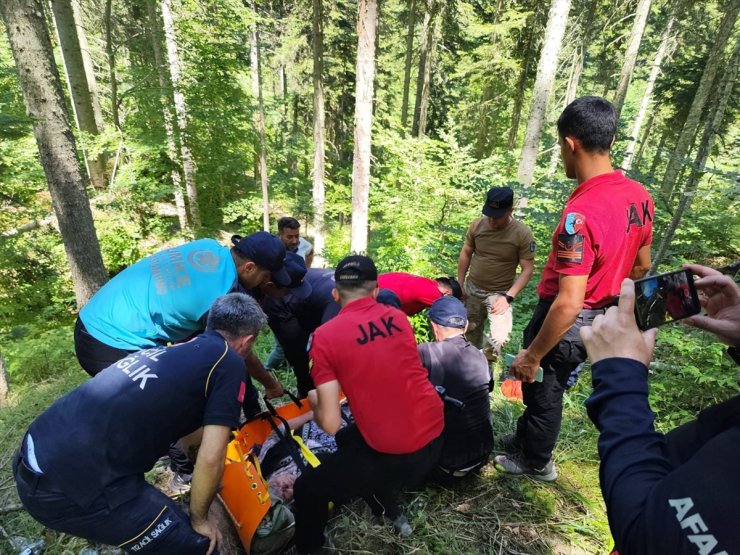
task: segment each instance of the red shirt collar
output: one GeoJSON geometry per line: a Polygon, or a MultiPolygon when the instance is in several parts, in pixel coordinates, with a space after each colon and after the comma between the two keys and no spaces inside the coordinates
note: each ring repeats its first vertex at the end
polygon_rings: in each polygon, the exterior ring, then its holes
{"type": "Polygon", "coordinates": [[[580,184],[573,190],[566,203],[568,204],[580,196],[600,185],[623,178],[622,170],[618,169],[611,172],[601,174],[593,177],[580,184]]]}

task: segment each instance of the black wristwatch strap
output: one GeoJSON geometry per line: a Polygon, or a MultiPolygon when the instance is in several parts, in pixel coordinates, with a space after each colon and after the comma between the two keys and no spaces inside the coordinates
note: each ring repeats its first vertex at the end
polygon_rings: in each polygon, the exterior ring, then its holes
{"type": "Polygon", "coordinates": [[[504,294],[504,296],[509,304],[512,304],[514,300],[514,297],[508,294],[504,294]]]}

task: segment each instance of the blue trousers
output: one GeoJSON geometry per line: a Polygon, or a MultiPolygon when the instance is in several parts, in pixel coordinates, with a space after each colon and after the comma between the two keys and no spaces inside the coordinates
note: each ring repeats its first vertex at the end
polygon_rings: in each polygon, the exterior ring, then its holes
{"type": "Polygon", "coordinates": [[[132,485],[134,498],[112,509],[102,494],[90,507],[82,508],[68,497],[45,477],[37,475],[27,467],[20,456],[16,455],[13,464],[13,470],[20,499],[27,511],[39,522],[49,528],[100,543],[117,546],[127,553],[148,553],[164,555],[203,555],[208,551],[209,539],[195,532],[191,526],[189,517],[168,497],[145,481],[143,476],[132,485]]]}

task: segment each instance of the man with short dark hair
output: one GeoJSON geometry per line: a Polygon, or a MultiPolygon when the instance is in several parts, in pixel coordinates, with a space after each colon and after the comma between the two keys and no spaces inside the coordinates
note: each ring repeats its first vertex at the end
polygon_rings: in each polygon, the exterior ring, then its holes
{"type": "Polygon", "coordinates": [[[557,470],[552,460],[552,452],[558,438],[562,416],[562,398],[572,371],[586,359],[586,351],[578,330],[588,325],[612,303],[624,277],[641,277],[649,268],[654,208],[652,198],[642,185],[629,179],[611,165],[610,152],[617,130],[617,117],[613,106],[603,98],[588,96],[577,99],[565,108],[557,123],[562,158],[567,177],[577,179],[578,184],[567,200],[561,219],[553,234],[552,247],[538,287],[539,302],[524,333],[523,347],[511,366],[511,373],[523,381],[522,392],[526,409],[517,422],[516,434],[501,438],[509,454],[495,458],[505,471],[514,474],[527,474],[544,481],[557,479],[557,470]],[[541,365],[544,374],[542,382],[534,382],[534,376],[541,365]]]}
{"type": "Polygon", "coordinates": [[[419,344],[418,349],[422,364],[429,372],[429,380],[448,400],[445,404],[445,425],[443,435],[443,447],[438,466],[438,478],[445,482],[460,478],[478,470],[487,462],[493,447],[493,434],[489,396],[492,377],[487,359],[477,348],[469,343],[464,335],[468,325],[467,313],[462,302],[456,298],[447,296],[439,299],[432,304],[428,314],[436,342],[419,344]]]}
{"type": "Polygon", "coordinates": [[[101,543],[115,545],[129,553],[181,554],[211,554],[221,539],[216,525],[208,516],[208,509],[218,489],[231,430],[238,426],[242,398],[245,392],[244,360],[266,319],[255,300],[240,292],[218,298],[210,308],[206,331],[189,342],[167,347],[158,345],[123,358],[54,403],[30,425],[12,466],[20,498],[27,511],[44,526],[101,543]],[[190,518],[168,497],[146,482],[144,475],[177,439],[193,435],[200,429],[203,433],[192,478],[190,518]]]}
{"type": "Polygon", "coordinates": [[[305,261],[308,269],[312,266],[314,255],[313,245],[300,234],[300,223],[296,218],[287,216],[279,219],[277,224],[278,228],[278,237],[283,243],[288,251],[298,253],[305,261]]]}
{"type": "Polygon", "coordinates": [[[512,304],[515,298],[526,286],[534,271],[535,243],[531,230],[527,225],[513,217],[514,192],[510,187],[493,187],[488,192],[482,209],[483,217],[475,219],[469,227],[458,261],[458,282],[463,285],[465,304],[468,313],[469,325],[467,336],[473,345],[484,349],[485,357],[494,362],[500,356],[503,346],[508,342],[513,323],[512,304]],[[489,325],[488,347],[483,345],[483,329],[487,318],[489,325]],[[521,273],[516,277],[517,266],[521,267],[521,273]]]}
{"type": "Polygon", "coordinates": [[[456,279],[449,277],[441,277],[432,279],[404,272],[391,272],[378,275],[378,288],[389,290],[398,296],[403,312],[410,316],[430,307],[436,300],[444,296],[453,296],[457,298],[462,298],[462,290],[456,279]]]}
{"type": "Polygon", "coordinates": [[[402,489],[412,486],[430,470],[439,456],[443,423],[443,404],[427,377],[427,373],[420,363],[413,332],[406,316],[397,309],[377,303],[377,270],[371,258],[356,255],[344,258],[336,268],[334,297],[343,306],[339,314],[314,332],[310,352],[312,377],[317,388],[308,395],[317,422],[327,433],[336,434],[338,451],[324,459],[319,467],[307,469],[295,483],[296,548],[301,553],[318,553],[325,544],[324,530],[328,516],[328,501],[340,504],[357,497],[364,498],[377,518],[383,516],[394,522],[396,530],[405,535],[411,534],[411,527],[400,511],[396,497],[402,489]],[[347,396],[356,424],[340,430],[341,418],[339,400],[340,390],[347,396]]]}

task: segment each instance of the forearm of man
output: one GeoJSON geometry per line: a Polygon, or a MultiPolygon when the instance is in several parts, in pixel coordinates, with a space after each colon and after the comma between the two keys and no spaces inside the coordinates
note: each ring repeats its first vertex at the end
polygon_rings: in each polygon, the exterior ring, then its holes
{"type": "Polygon", "coordinates": [[[629,276],[633,280],[641,278],[647,273],[651,266],[651,245],[645,245],[639,249],[629,276]]]}
{"type": "Polygon", "coordinates": [[[551,350],[556,346],[562,337],[574,323],[583,306],[588,275],[579,276],[561,275],[559,282],[559,292],[548,313],[539,332],[527,349],[530,354],[540,360],[551,350]]]}
{"type": "Polygon", "coordinates": [[[341,413],[339,399],[340,386],[338,381],[333,380],[320,385],[316,387],[317,397],[317,403],[314,409],[314,419],[321,428],[328,433],[333,435],[341,428],[341,413]]]}
{"type": "Polygon", "coordinates": [[[203,439],[197,457],[191,483],[191,499],[190,503],[191,521],[196,524],[207,520],[209,507],[218,490],[223,470],[227,444],[229,440],[231,431],[227,426],[213,425],[206,425],[203,430],[203,439]]]}
{"type": "Polygon", "coordinates": [[[269,372],[265,369],[260,359],[252,352],[245,358],[246,367],[250,376],[261,383],[266,390],[275,388],[280,385],[276,378],[269,372]]]}
{"type": "Polygon", "coordinates": [[[473,250],[469,245],[463,245],[459,256],[457,272],[457,277],[458,281],[461,285],[464,283],[465,277],[469,268],[472,256],[473,250]]]}
{"type": "Polygon", "coordinates": [[[519,264],[521,268],[521,272],[512,285],[506,293],[515,298],[526,286],[530,280],[534,272],[534,260],[520,260],[519,264]]]}

